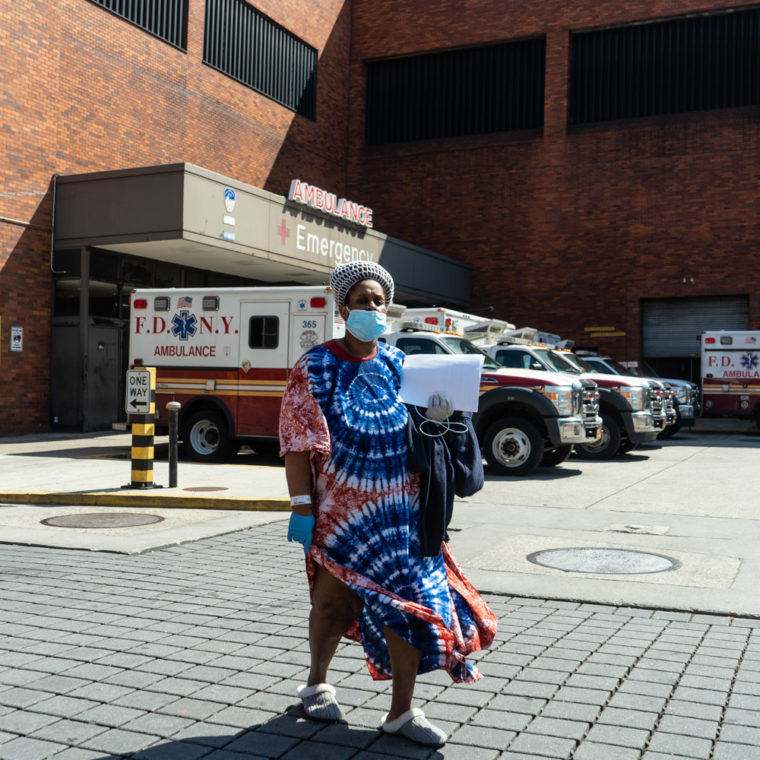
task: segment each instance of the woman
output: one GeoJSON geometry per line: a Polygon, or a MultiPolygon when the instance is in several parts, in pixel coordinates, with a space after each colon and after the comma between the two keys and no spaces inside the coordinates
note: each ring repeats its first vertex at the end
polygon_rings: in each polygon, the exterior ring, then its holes
{"type": "MultiPolygon", "coordinates": [[[[406,472],[406,408],[398,396],[404,353],[377,340],[385,329],[387,307],[393,298],[394,284],[389,272],[375,263],[362,261],[337,266],[330,278],[340,315],[346,322],[346,336],[312,348],[301,357],[292,370],[281,408],[280,437],[292,510],[288,539],[303,543],[312,603],[309,625],[311,664],[308,682],[298,690],[307,716],[317,719],[336,720],[342,718],[334,687],[327,682],[327,669],[343,634],[362,643],[371,677],[392,680],[391,706],[381,729],[429,746],[441,746],[446,740],[445,732],[429,723],[420,709],[411,707],[416,675],[444,667],[455,681],[475,681],[481,674],[464,656],[490,644],[496,629],[495,616],[465,578],[445,543],[437,557],[421,556],[419,538],[419,479],[406,472]]],[[[440,419],[450,412],[439,401],[428,409],[428,417],[440,419]]]]}

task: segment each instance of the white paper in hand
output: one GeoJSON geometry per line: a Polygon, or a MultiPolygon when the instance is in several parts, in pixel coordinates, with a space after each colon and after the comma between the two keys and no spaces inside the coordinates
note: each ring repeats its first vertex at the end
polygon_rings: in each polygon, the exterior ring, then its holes
{"type": "Polygon", "coordinates": [[[481,372],[484,359],[482,354],[415,354],[405,357],[402,374],[400,392],[401,399],[406,403],[427,408],[430,395],[437,392],[445,393],[452,402],[454,409],[460,411],[477,411],[479,394],[481,372]]]}

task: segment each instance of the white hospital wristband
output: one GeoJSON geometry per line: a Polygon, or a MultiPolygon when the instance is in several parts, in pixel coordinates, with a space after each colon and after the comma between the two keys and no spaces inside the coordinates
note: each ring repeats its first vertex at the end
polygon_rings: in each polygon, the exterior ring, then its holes
{"type": "Polygon", "coordinates": [[[306,494],[307,495],[298,495],[290,497],[290,506],[305,505],[312,505],[312,500],[310,495],[306,494]]]}

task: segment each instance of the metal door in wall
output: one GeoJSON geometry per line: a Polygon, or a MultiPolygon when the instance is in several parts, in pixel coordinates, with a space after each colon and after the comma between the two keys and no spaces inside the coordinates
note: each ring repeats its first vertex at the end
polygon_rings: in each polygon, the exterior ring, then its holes
{"type": "Polygon", "coordinates": [[[54,324],[52,330],[51,387],[53,426],[57,428],[78,430],[84,432],[101,429],[109,429],[113,423],[123,418],[124,380],[125,371],[122,344],[123,325],[116,321],[91,319],[88,328],[88,346],[86,367],[83,378],[80,348],[80,328],[78,318],[54,324]]]}
{"type": "Polygon", "coordinates": [[[723,329],[748,329],[749,315],[748,295],[696,297],[665,299],[644,299],[641,304],[642,324],[642,356],[662,376],[678,377],[694,381],[699,377],[699,336],[704,330],[723,329]]]}
{"type": "Polygon", "coordinates": [[[51,393],[52,423],[55,428],[80,431],[82,415],[82,390],[81,367],[79,348],[79,319],[53,324],[51,338],[51,393]]]}
{"type": "Polygon", "coordinates": [[[122,355],[121,344],[122,326],[115,324],[98,324],[96,319],[94,325],[91,321],[89,329],[89,343],[87,369],[87,384],[84,390],[84,410],[83,431],[102,429],[110,429],[112,423],[121,419],[124,397],[123,385],[125,372],[122,368],[122,355]]]}

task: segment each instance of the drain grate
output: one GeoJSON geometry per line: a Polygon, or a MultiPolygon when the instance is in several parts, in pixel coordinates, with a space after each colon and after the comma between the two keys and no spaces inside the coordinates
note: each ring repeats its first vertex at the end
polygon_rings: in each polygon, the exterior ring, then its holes
{"type": "Polygon", "coordinates": [[[165,518],[156,515],[148,514],[114,512],[104,513],[71,514],[48,518],[41,521],[42,524],[53,527],[76,528],[113,528],[132,527],[153,524],[161,521],[165,518]]]}
{"type": "Polygon", "coordinates": [[[195,487],[188,487],[183,489],[184,491],[197,492],[203,492],[224,491],[229,489],[226,487],[202,486],[195,487]]]}
{"type": "Polygon", "coordinates": [[[663,555],[633,550],[601,547],[572,547],[538,551],[527,556],[528,561],[541,566],[564,571],[599,574],[649,574],[676,570],[681,566],[679,560],[663,555]]]}

